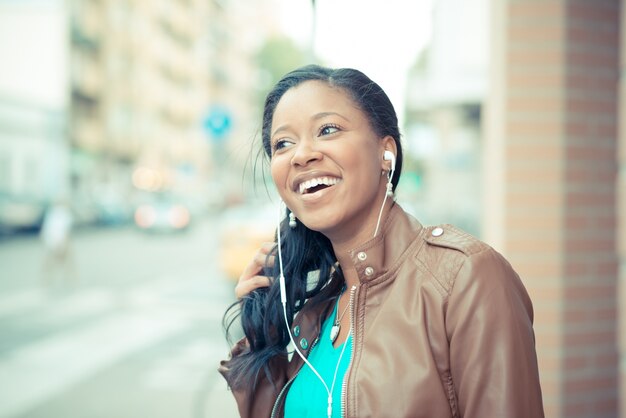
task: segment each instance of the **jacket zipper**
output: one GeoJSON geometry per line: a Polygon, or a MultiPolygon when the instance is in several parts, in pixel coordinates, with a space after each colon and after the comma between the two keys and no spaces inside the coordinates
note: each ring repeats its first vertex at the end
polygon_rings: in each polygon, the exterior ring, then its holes
{"type": "Polygon", "coordinates": [[[276,413],[279,402],[282,396],[287,389],[295,379],[297,376],[297,372],[283,387],[279,393],[279,394],[276,400],[272,409],[271,417],[269,418],[274,418],[276,413]]]}
{"type": "Polygon", "coordinates": [[[353,285],[351,289],[349,304],[350,304],[350,317],[352,332],[352,338],[353,338],[350,358],[346,372],[344,376],[342,384],[341,399],[341,417],[344,418],[346,417],[347,391],[347,379],[350,373],[356,345],[356,340],[355,336],[356,324],[354,312],[354,306],[353,302],[357,287],[356,285],[353,285]]]}
{"type": "MultiPolygon", "coordinates": [[[[296,372],[288,381],[283,387],[279,393],[273,406],[270,418],[275,418],[279,403],[281,398],[298,375],[301,368],[307,364],[303,363],[301,366],[296,372]]],[[[315,347],[319,340],[319,337],[314,340],[308,353],[315,347]]],[[[298,354],[294,352],[294,355],[298,355],[298,354]]]]}

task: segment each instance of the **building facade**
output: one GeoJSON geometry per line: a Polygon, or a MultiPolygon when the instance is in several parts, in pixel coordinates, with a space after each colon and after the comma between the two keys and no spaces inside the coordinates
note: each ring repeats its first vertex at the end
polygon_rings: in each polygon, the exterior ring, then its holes
{"type": "Polygon", "coordinates": [[[0,54],[3,58],[0,67],[0,234],[10,233],[16,229],[37,227],[42,221],[47,204],[54,198],[67,197],[69,192],[69,145],[66,139],[69,103],[68,91],[69,81],[67,77],[69,48],[67,41],[67,27],[68,15],[62,0],[36,4],[30,2],[8,1],[0,2],[0,54]]]}
{"type": "Polygon", "coordinates": [[[410,176],[403,176],[403,183],[398,193],[403,202],[411,207],[419,219],[428,224],[452,223],[475,235],[481,235],[481,150],[483,145],[482,118],[483,108],[488,86],[488,57],[489,53],[488,0],[474,0],[470,2],[459,0],[440,0],[433,4],[433,27],[430,42],[411,70],[408,81],[406,127],[405,141],[409,166],[407,171],[420,170],[418,185],[411,185],[410,176]],[[410,167],[412,158],[419,161],[418,167],[410,167]]]}
{"type": "MultiPolygon", "coordinates": [[[[115,205],[132,205],[133,191],[158,192],[174,189],[181,193],[194,192],[203,193],[210,164],[209,147],[201,127],[202,112],[207,108],[209,99],[209,68],[206,34],[210,18],[208,4],[200,0],[147,2],[136,0],[111,1],[99,0],[71,0],[70,5],[71,82],[70,137],[72,148],[72,182],[74,203],[86,210],[85,217],[115,209],[115,205]]],[[[130,209],[123,206],[117,210],[130,209]]]]}
{"type": "Polygon", "coordinates": [[[623,174],[624,159],[618,166],[618,124],[625,119],[618,117],[618,86],[624,70],[620,65],[620,34],[625,22],[620,0],[556,0],[541,2],[523,0],[507,1],[493,0],[492,7],[492,71],[487,108],[485,156],[485,206],[483,223],[485,238],[503,251],[520,274],[534,302],[536,342],[546,417],[614,417],[619,415],[619,378],[625,364],[617,348],[621,333],[617,323],[620,309],[626,302],[625,297],[616,297],[620,273],[617,242],[626,233],[618,216],[617,196],[624,193],[618,181],[619,166],[623,174]]]}

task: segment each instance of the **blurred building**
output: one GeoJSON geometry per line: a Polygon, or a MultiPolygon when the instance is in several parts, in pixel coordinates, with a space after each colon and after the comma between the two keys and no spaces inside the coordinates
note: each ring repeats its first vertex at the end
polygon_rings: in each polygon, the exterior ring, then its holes
{"type": "Polygon", "coordinates": [[[447,222],[453,223],[476,235],[480,235],[481,187],[481,155],[482,141],[481,116],[488,85],[488,0],[438,0],[433,3],[433,19],[431,41],[409,73],[406,112],[406,136],[407,154],[418,161],[421,174],[418,186],[405,185],[401,188],[402,200],[410,204],[418,217],[428,224],[447,222]]]}
{"type": "Polygon", "coordinates": [[[88,222],[130,215],[135,190],[153,191],[174,190],[179,194],[205,196],[211,167],[210,148],[201,122],[209,102],[209,53],[205,35],[211,19],[207,2],[196,0],[179,1],[167,0],[151,3],[135,0],[108,1],[97,0],[6,1],[0,2],[0,46],[4,62],[0,71],[0,170],[0,222],[12,226],[36,226],[46,205],[56,197],[71,197],[79,222],[88,222]]]}
{"type": "Polygon", "coordinates": [[[40,224],[47,204],[54,198],[67,196],[69,192],[69,147],[66,139],[69,101],[67,94],[69,82],[67,76],[69,48],[67,41],[67,12],[61,0],[42,3],[11,1],[0,2],[0,53],[2,60],[0,67],[0,232],[10,231],[16,228],[30,228],[40,224]]]}
{"type": "Polygon", "coordinates": [[[626,72],[626,7],[622,1],[621,7],[620,26],[621,35],[619,39],[620,49],[619,71],[621,75],[617,90],[619,95],[617,116],[619,121],[617,128],[618,140],[617,167],[617,250],[619,261],[616,295],[618,314],[617,322],[618,332],[617,348],[619,353],[619,357],[617,362],[619,371],[619,393],[618,393],[620,417],[626,417],[626,81],[624,76],[626,72]]]}
{"type": "Polygon", "coordinates": [[[482,1],[437,0],[434,4],[433,41],[412,71],[407,109],[407,149],[412,157],[422,161],[423,181],[414,196],[416,213],[428,223],[454,222],[479,235],[505,255],[520,274],[534,302],[536,342],[546,417],[626,417],[625,392],[626,290],[626,167],[626,89],[622,80],[626,66],[626,11],[619,0],[538,2],[531,0],[482,1]]]}
{"type": "Polygon", "coordinates": [[[247,199],[253,192],[248,185],[252,179],[252,167],[256,156],[254,147],[260,140],[260,131],[262,111],[257,100],[260,80],[257,55],[265,40],[273,34],[277,27],[275,13],[276,2],[272,0],[256,1],[253,8],[246,0],[211,0],[210,5],[211,24],[208,28],[209,62],[209,87],[210,95],[209,106],[205,115],[205,129],[211,144],[215,174],[211,181],[211,190],[226,204],[237,203],[247,199]]]}
{"type": "Polygon", "coordinates": [[[84,217],[113,215],[130,210],[134,189],[150,192],[175,190],[179,194],[204,193],[210,164],[208,144],[201,128],[201,119],[208,104],[208,51],[205,42],[210,14],[207,2],[196,0],[181,1],[167,0],[152,3],[135,0],[110,1],[98,0],[71,0],[70,13],[71,77],[70,138],[72,146],[72,161],[71,174],[74,202],[85,211],[84,217]]]}

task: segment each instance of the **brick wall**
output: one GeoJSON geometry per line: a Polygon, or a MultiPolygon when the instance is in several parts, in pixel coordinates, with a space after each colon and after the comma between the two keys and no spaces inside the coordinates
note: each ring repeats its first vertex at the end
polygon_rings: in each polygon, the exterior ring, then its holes
{"type": "Polygon", "coordinates": [[[522,276],[534,302],[537,346],[546,417],[612,417],[617,415],[617,302],[616,200],[617,100],[620,0],[493,0],[492,34],[492,85],[487,107],[486,174],[487,210],[484,221],[486,239],[502,250],[522,276]]]}
{"type": "Polygon", "coordinates": [[[565,261],[566,269],[563,313],[564,355],[564,378],[563,382],[565,417],[581,416],[590,417],[615,416],[617,409],[617,300],[616,296],[617,274],[617,255],[616,246],[617,230],[616,201],[617,99],[619,43],[619,0],[578,0],[567,2],[567,45],[565,84],[566,93],[565,146],[566,150],[565,181],[565,261]]]}
{"type": "Polygon", "coordinates": [[[619,88],[619,122],[618,127],[619,149],[618,155],[619,171],[617,187],[618,209],[618,249],[620,262],[619,279],[618,305],[620,314],[618,323],[620,332],[619,338],[620,368],[620,398],[620,417],[626,418],[626,8],[622,3],[621,47],[620,62],[621,73],[619,88]]]}

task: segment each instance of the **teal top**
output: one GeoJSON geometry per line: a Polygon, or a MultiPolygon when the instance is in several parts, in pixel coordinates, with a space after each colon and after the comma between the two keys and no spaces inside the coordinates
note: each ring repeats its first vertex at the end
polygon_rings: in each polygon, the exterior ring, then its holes
{"type": "MultiPolygon", "coordinates": [[[[330,332],[336,316],[337,305],[336,303],[333,313],[324,321],[318,342],[309,353],[308,359],[324,380],[330,391],[338,361],[341,355],[341,361],[337,370],[337,374],[332,392],[332,418],[342,418],[341,396],[344,377],[350,361],[352,346],[352,335],[350,334],[345,343],[335,348],[330,339],[330,332]],[[342,357],[341,353],[344,345],[346,346],[342,357]]],[[[323,384],[307,364],[304,364],[289,389],[285,403],[285,418],[327,418],[328,394],[323,384]]]]}

